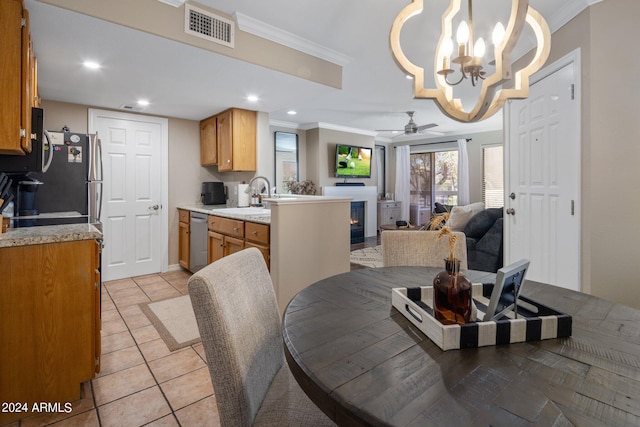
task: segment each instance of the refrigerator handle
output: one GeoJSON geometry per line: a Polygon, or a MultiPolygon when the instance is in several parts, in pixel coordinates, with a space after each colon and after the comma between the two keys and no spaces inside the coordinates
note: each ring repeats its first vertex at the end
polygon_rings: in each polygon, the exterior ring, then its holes
{"type": "Polygon", "coordinates": [[[102,173],[103,169],[102,158],[102,152],[101,141],[98,136],[97,131],[94,135],[90,135],[91,141],[91,165],[88,180],[91,181],[102,181],[102,173]]]}
{"type": "Polygon", "coordinates": [[[102,207],[103,193],[102,188],[103,184],[104,183],[100,182],[96,184],[96,185],[100,187],[99,191],[98,191],[97,212],[97,216],[96,220],[101,223],[101,215],[102,207]]]}
{"type": "MultiPolygon", "coordinates": [[[[47,171],[51,164],[53,157],[54,153],[53,144],[52,144],[49,132],[46,130],[44,130],[44,136],[47,142],[47,144],[49,148],[49,154],[48,158],[46,162],[43,166],[42,169],[42,173],[48,172],[47,171]]],[[[44,145],[43,143],[43,156],[44,154],[44,145]]]]}

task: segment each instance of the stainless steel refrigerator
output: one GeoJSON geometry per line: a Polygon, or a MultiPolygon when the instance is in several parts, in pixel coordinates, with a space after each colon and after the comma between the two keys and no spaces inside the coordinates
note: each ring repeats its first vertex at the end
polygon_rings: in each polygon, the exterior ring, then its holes
{"type": "Polygon", "coordinates": [[[29,179],[39,181],[34,197],[34,207],[37,212],[34,225],[44,225],[88,222],[101,229],[102,175],[102,156],[100,140],[97,135],[66,132],[56,133],[51,131],[50,135],[52,155],[51,163],[46,172],[28,174],[29,179]]]}

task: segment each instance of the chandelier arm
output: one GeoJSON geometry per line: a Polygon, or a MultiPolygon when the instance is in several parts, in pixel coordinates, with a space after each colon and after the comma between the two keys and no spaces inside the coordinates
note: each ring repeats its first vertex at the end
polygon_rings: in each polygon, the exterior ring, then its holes
{"type": "Polygon", "coordinates": [[[445,82],[450,86],[455,86],[461,83],[466,77],[463,72],[460,78],[457,82],[453,83],[448,80],[447,77],[446,75],[445,77],[445,82]]]}

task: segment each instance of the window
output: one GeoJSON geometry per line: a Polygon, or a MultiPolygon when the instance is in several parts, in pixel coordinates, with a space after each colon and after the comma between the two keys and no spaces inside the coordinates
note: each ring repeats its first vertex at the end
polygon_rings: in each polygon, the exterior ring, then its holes
{"type": "Polygon", "coordinates": [[[486,208],[498,207],[500,208],[504,206],[504,191],[503,168],[504,163],[503,158],[503,146],[488,146],[483,148],[482,191],[483,201],[486,208]]]}
{"type": "Polygon", "coordinates": [[[286,182],[291,181],[298,181],[298,135],[295,133],[281,132],[275,132],[275,184],[279,193],[288,192],[286,182]]]}
{"type": "Polygon", "coordinates": [[[410,155],[410,190],[411,204],[426,208],[431,211],[435,202],[450,205],[456,205],[458,194],[458,153],[456,149],[452,151],[447,151],[423,153],[414,153],[410,155]]]}

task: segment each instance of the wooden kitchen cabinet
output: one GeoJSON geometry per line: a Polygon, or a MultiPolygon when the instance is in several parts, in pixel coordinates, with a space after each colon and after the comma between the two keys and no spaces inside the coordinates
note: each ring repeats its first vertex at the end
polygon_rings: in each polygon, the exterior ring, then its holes
{"type": "Polygon", "coordinates": [[[190,265],[190,214],[188,210],[178,209],[179,221],[179,232],[178,236],[179,244],[179,265],[189,271],[190,265]]]}
{"type": "Polygon", "coordinates": [[[2,44],[0,43],[0,105],[0,154],[8,154],[23,155],[31,151],[31,108],[38,105],[36,61],[30,36],[28,11],[24,9],[22,0],[2,0],[0,4],[0,26],[3,30],[2,44]]]}
{"type": "Polygon", "coordinates": [[[217,120],[216,116],[213,116],[201,121],[200,124],[200,160],[202,166],[209,166],[218,164],[217,155],[217,120]]]}
{"type": "Polygon", "coordinates": [[[232,108],[217,115],[217,150],[218,172],[235,171],[256,171],[257,113],[254,111],[232,108]]]}
{"type": "Polygon", "coordinates": [[[269,225],[250,222],[245,222],[245,248],[254,247],[260,250],[264,258],[268,268],[270,268],[270,227],[269,225]]]}
{"type": "MultiPolygon", "coordinates": [[[[0,248],[0,335],[2,342],[0,349],[0,402],[27,403],[29,409],[36,402],[71,402],[80,399],[81,383],[93,378],[100,365],[100,243],[92,239],[0,248]]],[[[1,411],[0,416],[0,425],[25,417],[26,413],[1,411]]]]}

